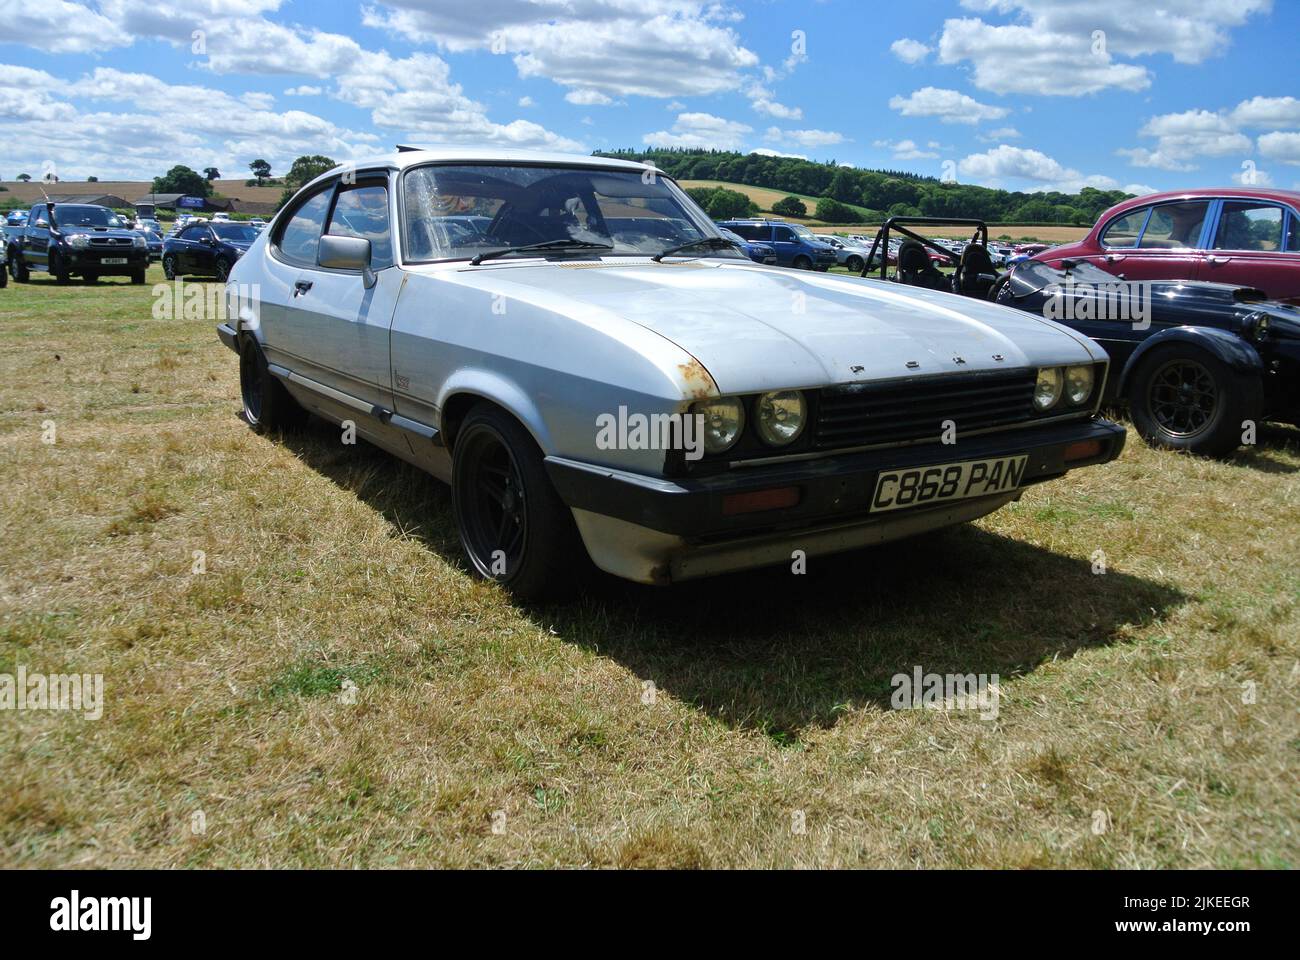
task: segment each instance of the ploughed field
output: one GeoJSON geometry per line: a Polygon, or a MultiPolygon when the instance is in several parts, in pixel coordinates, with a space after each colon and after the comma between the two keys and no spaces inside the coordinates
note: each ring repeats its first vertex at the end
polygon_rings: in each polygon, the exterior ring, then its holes
{"type": "Polygon", "coordinates": [[[1133,437],[1121,460],[1027,492],[1022,501],[970,526],[883,548],[809,561],[805,576],[783,568],[658,590],[610,582],[575,604],[528,609],[466,573],[445,487],[322,423],[278,441],[253,435],[240,420],[235,356],[219,345],[210,320],[154,320],[150,288],[117,281],[58,287],[44,278],[0,291],[0,672],[103,674],[103,716],[0,709],[0,864],[7,866],[1054,866],[1295,866],[1300,862],[1297,710],[1300,686],[1300,432],[1265,428],[1259,446],[1224,464],[1152,451],[1133,437]],[[998,712],[891,708],[892,676],[925,673],[998,674],[998,712]]]}

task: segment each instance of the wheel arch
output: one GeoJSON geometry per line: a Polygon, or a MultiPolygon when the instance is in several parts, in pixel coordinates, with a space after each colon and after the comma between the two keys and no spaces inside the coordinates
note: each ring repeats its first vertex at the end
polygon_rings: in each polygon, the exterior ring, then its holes
{"type": "Polygon", "coordinates": [[[1256,349],[1238,335],[1217,328],[1198,326],[1181,326],[1167,329],[1143,341],[1126,362],[1117,387],[1117,395],[1126,396],[1134,373],[1145,359],[1164,348],[1176,345],[1189,345],[1202,349],[1240,375],[1263,375],[1264,363],[1256,349]]]}
{"type": "Polygon", "coordinates": [[[537,406],[521,387],[496,373],[479,370],[466,372],[448,381],[439,404],[439,430],[442,441],[448,449],[452,449],[458,432],[470,410],[479,403],[487,402],[501,409],[520,423],[544,453],[552,449],[550,432],[537,406]]]}

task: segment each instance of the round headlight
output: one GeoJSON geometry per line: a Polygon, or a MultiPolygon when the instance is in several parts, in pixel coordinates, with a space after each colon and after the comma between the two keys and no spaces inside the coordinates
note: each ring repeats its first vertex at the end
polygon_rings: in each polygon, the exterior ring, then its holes
{"type": "Polygon", "coordinates": [[[84,234],[72,234],[67,238],[69,246],[76,249],[83,249],[89,247],[90,238],[84,234]]]}
{"type": "Polygon", "coordinates": [[[1065,375],[1065,395],[1069,403],[1076,405],[1082,405],[1088,400],[1092,393],[1094,386],[1094,371],[1092,365],[1078,365],[1067,367],[1065,375]]]}
{"type": "Polygon", "coordinates": [[[1055,405],[1061,397],[1063,385],[1063,378],[1060,368],[1041,368],[1038,372],[1037,382],[1034,390],[1033,401],[1035,408],[1040,411],[1046,411],[1055,405]]]}
{"type": "Polygon", "coordinates": [[[757,429],[762,441],[774,446],[784,446],[794,442],[801,434],[806,421],[806,406],[802,393],[795,391],[778,391],[763,394],[758,398],[757,411],[757,429]]]}
{"type": "Polygon", "coordinates": [[[740,400],[732,398],[721,398],[697,402],[691,409],[692,414],[702,417],[703,441],[705,452],[711,454],[721,453],[731,448],[738,440],[744,425],[744,407],[740,400]]]}

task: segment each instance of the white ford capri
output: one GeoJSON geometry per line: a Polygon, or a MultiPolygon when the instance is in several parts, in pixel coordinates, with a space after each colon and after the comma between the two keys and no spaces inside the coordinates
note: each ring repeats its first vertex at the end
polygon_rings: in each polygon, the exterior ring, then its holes
{"type": "Polygon", "coordinates": [[[662,584],[868,545],[972,520],[1017,499],[1025,488],[1119,456],[1126,432],[1097,415],[1109,359],[1096,343],[1053,322],[1011,308],[878,280],[786,270],[752,263],[667,176],[649,166],[620,160],[511,151],[401,149],[392,156],[338,168],[305,185],[237,263],[227,286],[228,317],[218,334],[238,355],[245,419],[258,431],[289,429],[308,412],[340,424],[351,420],[360,436],[450,484],[460,537],[471,568],[529,599],[555,593],[585,561],[632,581],[662,584]]]}

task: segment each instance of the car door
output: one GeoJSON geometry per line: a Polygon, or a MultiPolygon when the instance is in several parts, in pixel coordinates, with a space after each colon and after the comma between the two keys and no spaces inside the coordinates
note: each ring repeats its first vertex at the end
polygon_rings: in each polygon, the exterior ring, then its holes
{"type": "Polygon", "coordinates": [[[779,225],[774,225],[771,229],[770,241],[777,253],[778,262],[783,266],[789,266],[798,254],[802,253],[802,243],[794,230],[787,226],[779,225]]]}
{"type": "Polygon", "coordinates": [[[1135,246],[1122,250],[1110,249],[1099,266],[1128,280],[1192,279],[1196,277],[1208,238],[1210,199],[1196,199],[1157,204],[1152,206],[1135,246]]]}
{"type": "Polygon", "coordinates": [[[1295,212],[1277,203],[1262,200],[1240,199],[1225,199],[1216,204],[1217,215],[1210,246],[1204,258],[1198,279],[1261,289],[1271,298],[1300,304],[1300,248],[1297,244],[1297,232],[1300,227],[1295,212]]]}
{"type": "Polygon", "coordinates": [[[49,210],[45,204],[39,204],[30,211],[22,245],[24,261],[29,268],[45,270],[48,266],[48,249],[50,238],[49,210]]]}
{"type": "MultiPolygon", "coordinates": [[[[389,340],[393,315],[403,278],[393,256],[392,207],[387,175],[358,176],[355,182],[334,184],[328,195],[328,212],[324,218],[323,235],[355,237],[370,241],[373,284],[366,287],[363,272],[319,266],[319,236],[312,248],[317,254],[311,258],[303,247],[289,250],[295,260],[292,284],[283,316],[281,344],[288,368],[331,391],[331,398],[362,413],[377,407],[391,412],[393,401],[389,340]]],[[[388,447],[405,445],[405,435],[374,418],[356,418],[358,431],[388,447]]],[[[286,228],[288,242],[293,244],[293,234],[286,228]]]]}

